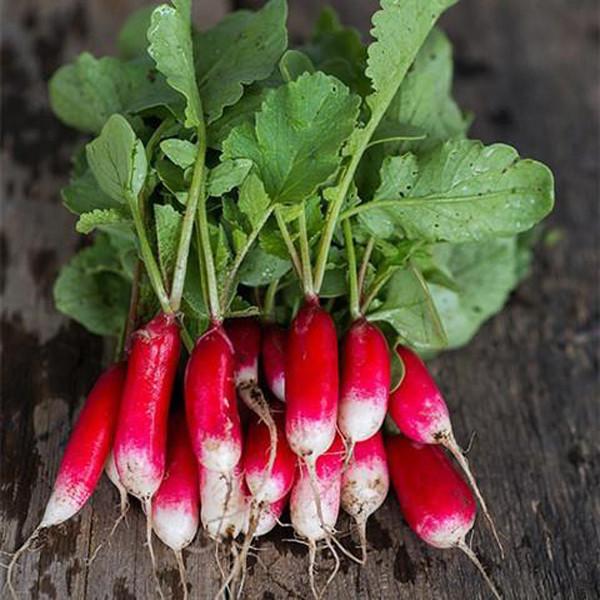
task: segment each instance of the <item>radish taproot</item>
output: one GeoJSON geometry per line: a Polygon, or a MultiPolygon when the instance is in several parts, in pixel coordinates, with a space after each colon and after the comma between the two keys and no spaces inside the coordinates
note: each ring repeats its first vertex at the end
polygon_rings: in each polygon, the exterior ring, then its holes
{"type": "Polygon", "coordinates": [[[130,506],[127,491],[120,479],[116,466],[114,458],[114,452],[111,450],[105,464],[104,470],[108,478],[116,488],[119,494],[120,506],[120,513],[113,526],[109,535],[109,539],[113,535],[121,521],[125,518],[130,506]]]}
{"type": "Polygon", "coordinates": [[[234,377],[235,358],[233,346],[222,326],[214,325],[197,340],[187,364],[184,386],[187,421],[192,447],[197,460],[207,469],[220,473],[230,474],[238,463],[242,452],[242,435],[239,414],[237,407],[234,377]]]}
{"type": "Polygon", "coordinates": [[[288,334],[287,330],[280,326],[275,324],[268,324],[263,327],[263,332],[261,348],[262,368],[267,385],[275,397],[279,400],[285,403],[285,362],[288,334]]]}
{"type": "Polygon", "coordinates": [[[381,427],[387,411],[391,374],[389,353],[387,343],[381,331],[363,318],[358,318],[352,325],[344,337],[342,348],[341,373],[338,424],[342,433],[349,444],[348,457],[352,454],[353,444],[372,438],[381,427]]]}
{"type": "Polygon", "coordinates": [[[404,376],[399,386],[391,393],[389,401],[389,412],[393,420],[403,434],[412,440],[424,444],[439,444],[448,449],[457,461],[464,472],[481,506],[483,512],[502,555],[504,556],[503,548],[486,503],[480,491],[465,455],[455,439],[447,405],[442,394],[426,366],[417,354],[406,347],[398,346],[396,350],[404,365],[404,376]]]}
{"type": "Polygon", "coordinates": [[[152,522],[154,531],[164,544],[173,550],[177,562],[184,599],[188,597],[187,580],[182,552],[193,540],[197,532],[199,524],[199,488],[197,463],[190,444],[184,413],[180,411],[172,415],[169,423],[167,443],[167,453],[165,475],[159,488],[152,499],[152,522]]]}
{"type": "Polygon", "coordinates": [[[470,489],[443,450],[437,445],[419,444],[399,434],[386,439],[386,449],[390,475],[403,515],[411,529],[428,544],[439,549],[457,548],[464,552],[480,571],[495,597],[499,599],[500,595],[478,559],[465,540],[466,536],[473,527],[476,516],[476,502],[470,489]]]}
{"type": "Polygon", "coordinates": [[[18,598],[13,584],[13,572],[19,558],[23,553],[35,540],[41,531],[62,523],[74,516],[85,504],[92,494],[101,475],[112,445],[125,381],[126,367],[125,363],[118,363],[111,366],[102,373],[89,393],[72,432],[64,452],[53,488],[40,523],[25,542],[14,553],[7,569],[7,585],[13,598],[18,598]]]}
{"type": "Polygon", "coordinates": [[[389,491],[389,475],[382,434],[378,432],[367,440],[357,442],[354,447],[354,451],[342,474],[341,505],[344,510],[353,517],[357,525],[358,529],[362,553],[362,563],[366,562],[366,548],[367,544],[366,533],[366,524],[368,519],[383,503],[389,491]]]}

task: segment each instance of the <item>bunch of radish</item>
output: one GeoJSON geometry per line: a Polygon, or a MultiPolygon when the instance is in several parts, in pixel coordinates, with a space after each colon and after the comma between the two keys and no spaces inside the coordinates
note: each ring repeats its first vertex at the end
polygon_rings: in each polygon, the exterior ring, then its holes
{"type": "Polygon", "coordinates": [[[48,504],[38,526],[11,558],[6,579],[13,597],[16,562],[44,530],[73,518],[92,495],[104,470],[118,492],[121,506],[108,540],[136,498],[145,514],[147,547],[158,595],[163,595],[155,549],[156,537],[175,553],[184,598],[189,594],[184,554],[200,530],[212,541],[222,578],[217,596],[243,595],[247,560],[256,543],[279,524],[292,525],[295,541],[307,545],[307,583],[316,599],[322,597],[336,575],[342,556],[361,565],[368,559],[368,519],[386,501],[391,481],[407,524],[433,548],[459,548],[473,561],[496,596],[497,591],[465,539],[474,526],[477,503],[502,551],[489,511],[452,429],[447,404],[419,354],[462,345],[502,303],[525,269],[526,241],[516,237],[536,224],[552,209],[553,187],[550,170],[502,144],[487,146],[466,138],[469,121],[450,97],[451,47],[434,22],[454,0],[384,1],[374,17],[369,47],[326,10],[309,44],[288,50],[286,0],[269,0],[259,12],[241,11],[207,31],[192,27],[191,0],[174,1],[133,15],[119,35],[119,56],[97,59],[87,53],[57,71],[50,83],[50,101],[57,116],[66,124],[96,137],[76,152],[71,182],[64,191],[65,206],[78,215],[77,231],[97,234],[60,273],[54,289],[56,306],[96,334],[117,337],[115,360],[93,386],[68,442],[48,504]],[[498,281],[479,303],[474,298],[492,255],[498,281]],[[319,573],[322,551],[333,558],[330,572],[319,573]]]}

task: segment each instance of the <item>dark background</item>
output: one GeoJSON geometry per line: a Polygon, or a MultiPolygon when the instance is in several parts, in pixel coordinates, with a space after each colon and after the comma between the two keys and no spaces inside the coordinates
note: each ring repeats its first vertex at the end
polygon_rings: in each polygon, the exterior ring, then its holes
{"type": "MultiPolygon", "coordinates": [[[[511,298],[504,313],[490,321],[467,348],[440,356],[432,365],[450,403],[458,439],[465,444],[473,430],[479,434],[470,456],[509,549],[508,558],[500,565],[485,527],[478,528],[473,545],[507,598],[598,598],[600,594],[599,560],[600,494],[598,226],[600,123],[600,23],[597,0],[464,0],[442,20],[456,48],[456,93],[463,106],[477,114],[471,135],[489,142],[503,140],[550,165],[556,175],[557,205],[549,224],[562,230],[562,240],[551,248],[540,247],[532,275],[511,298]]],[[[61,208],[58,191],[67,179],[70,153],[78,137],[55,121],[47,106],[46,81],[57,67],[85,48],[96,54],[112,51],[118,26],[139,0],[21,0],[4,6],[2,52],[2,205],[0,247],[2,254],[2,325],[1,549],[13,549],[34,527],[43,511],[74,416],[102,364],[102,343],[54,311],[50,291],[58,269],[82,242],[73,230],[74,218],[61,208]]],[[[116,493],[104,478],[94,498],[78,517],[48,535],[43,549],[23,557],[18,583],[26,598],[151,598],[153,586],[143,538],[143,517],[137,508],[89,569],[85,560],[106,536],[117,511],[116,493]]],[[[329,598],[484,598],[489,596],[473,567],[458,552],[433,550],[419,543],[403,523],[392,496],[367,526],[372,555],[365,570],[345,562],[330,591],[329,598]]],[[[278,532],[259,544],[259,561],[251,569],[246,588],[247,598],[307,598],[305,547],[281,542],[288,532],[278,532]]],[[[193,598],[211,598],[219,587],[211,547],[201,537],[187,554],[193,598]]],[[[290,25],[296,40],[307,34],[321,3],[315,0],[290,0],[290,25]]],[[[336,0],[343,19],[366,32],[374,1],[336,0]]],[[[208,27],[232,7],[224,0],[196,0],[196,21],[208,27]]],[[[163,547],[157,550],[164,590],[179,596],[174,559],[163,547]]],[[[237,1],[236,7],[262,4],[237,1]]]]}

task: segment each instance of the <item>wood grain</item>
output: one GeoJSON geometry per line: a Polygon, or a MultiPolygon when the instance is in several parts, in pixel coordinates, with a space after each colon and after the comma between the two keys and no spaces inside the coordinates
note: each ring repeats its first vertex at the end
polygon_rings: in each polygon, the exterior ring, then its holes
{"type": "MultiPolygon", "coordinates": [[[[458,437],[465,443],[474,430],[478,435],[470,456],[510,552],[506,562],[498,563],[489,533],[481,525],[472,542],[507,599],[548,598],[583,599],[600,597],[600,480],[598,230],[600,111],[600,20],[595,0],[465,0],[443,20],[456,48],[456,92],[463,105],[478,115],[471,134],[488,142],[503,140],[548,163],[556,174],[557,206],[550,223],[564,232],[562,240],[551,248],[540,248],[533,273],[510,300],[506,310],[487,324],[469,347],[441,356],[433,365],[451,406],[458,437]]],[[[50,289],[59,267],[81,243],[73,230],[73,218],[59,208],[59,190],[68,177],[68,157],[80,139],[57,122],[48,109],[46,80],[59,65],[85,48],[97,54],[111,51],[118,24],[139,0],[23,0],[4,8],[2,51],[2,212],[0,241],[2,306],[1,549],[13,549],[33,529],[43,510],[73,418],[102,363],[102,343],[53,311],[50,289]]],[[[45,536],[43,548],[22,558],[18,584],[24,598],[153,598],[152,578],[143,541],[143,517],[137,507],[90,567],[86,561],[105,538],[117,513],[117,495],[105,479],[90,503],[75,520],[45,536]]],[[[485,598],[489,596],[471,565],[458,553],[435,551],[420,544],[400,519],[396,500],[391,496],[369,525],[370,562],[363,570],[345,561],[327,597],[435,599],[485,598]]],[[[289,531],[280,530],[260,544],[248,578],[245,597],[269,599],[307,597],[306,554],[304,547],[283,542],[289,531]]],[[[186,556],[193,598],[211,598],[219,587],[212,546],[200,538],[186,556]]],[[[306,35],[321,3],[314,0],[292,0],[290,20],[295,39],[306,35]]],[[[365,31],[375,2],[334,1],[344,19],[365,31]]],[[[175,563],[167,551],[159,547],[160,578],[169,597],[179,597],[175,563]]],[[[228,9],[226,0],[195,2],[198,21],[209,26],[228,9]]]]}

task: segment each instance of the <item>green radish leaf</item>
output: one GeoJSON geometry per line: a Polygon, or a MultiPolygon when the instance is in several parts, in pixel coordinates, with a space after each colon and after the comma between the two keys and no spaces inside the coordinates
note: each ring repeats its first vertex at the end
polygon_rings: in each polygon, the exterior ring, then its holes
{"type": "Polygon", "coordinates": [[[81,173],[73,175],[68,185],[62,189],[61,193],[64,206],[71,212],[78,215],[92,211],[96,209],[102,210],[120,207],[120,202],[116,201],[100,189],[92,171],[88,168],[86,163],[86,169],[81,173]]]}
{"type": "Polygon", "coordinates": [[[507,145],[497,144],[486,147],[481,142],[468,140],[450,141],[418,158],[411,154],[386,159],[382,167],[381,184],[373,202],[361,207],[360,221],[376,236],[389,239],[401,231],[407,238],[456,242],[475,241],[497,236],[509,236],[531,228],[551,211],[554,199],[553,175],[545,165],[529,159],[520,160],[516,150],[507,145]]]}
{"type": "Polygon", "coordinates": [[[133,12],[126,20],[118,36],[117,44],[120,56],[126,59],[132,59],[140,57],[148,57],[147,52],[148,44],[147,33],[151,23],[151,17],[156,6],[145,6],[133,12]]]}
{"type": "Polygon", "coordinates": [[[148,52],[154,60],[159,71],[166,77],[167,83],[184,97],[186,101],[185,114],[185,125],[190,128],[197,127],[202,119],[201,101],[195,76],[191,21],[191,7],[190,0],[173,0],[173,6],[164,4],[158,7],[153,11],[148,36],[149,43],[148,52]]]}
{"type": "Polygon", "coordinates": [[[168,283],[172,281],[172,277],[175,265],[179,241],[181,236],[182,215],[178,212],[170,205],[155,205],[154,210],[156,237],[158,249],[159,264],[164,281],[168,283]]]}
{"type": "Polygon", "coordinates": [[[207,195],[210,197],[219,197],[240,186],[247,176],[252,166],[252,161],[245,159],[237,159],[233,160],[225,160],[209,171],[207,179],[207,195]]]}
{"type": "Polygon", "coordinates": [[[196,74],[207,122],[211,123],[221,117],[224,107],[235,105],[242,96],[244,90],[242,86],[265,79],[269,76],[287,45],[286,19],[287,15],[287,6],[285,0],[271,0],[258,12],[238,11],[226,17],[216,26],[208,31],[197,34],[194,39],[194,49],[196,61],[196,74]]]}
{"type": "Polygon", "coordinates": [[[268,194],[274,203],[299,203],[309,196],[336,171],[341,161],[340,150],[343,143],[353,130],[358,110],[358,98],[350,94],[349,90],[337,80],[321,73],[303,75],[269,94],[256,118],[256,126],[245,123],[233,130],[222,146],[225,158],[248,158],[255,164],[268,194]]]}
{"type": "Polygon", "coordinates": [[[314,73],[315,69],[309,57],[301,51],[295,50],[287,50],[283,55],[279,63],[279,70],[284,81],[286,82],[294,81],[304,73],[314,73]]]}
{"type": "Polygon", "coordinates": [[[373,113],[383,113],[387,108],[403,80],[417,53],[442,12],[458,0],[381,0],[381,9],[373,15],[371,34],[375,40],[367,49],[368,56],[366,74],[370,78],[374,91],[367,99],[373,113]]]}
{"type": "Polygon", "coordinates": [[[466,344],[489,317],[500,311],[507,299],[510,292],[518,283],[517,264],[517,243],[515,238],[501,238],[478,243],[452,244],[435,245],[433,259],[452,275],[455,285],[454,289],[440,285],[432,279],[428,281],[429,290],[448,336],[448,347],[453,348],[466,344]]]}
{"type": "Polygon", "coordinates": [[[76,231],[83,234],[88,234],[98,227],[106,225],[114,225],[131,224],[131,218],[129,212],[120,208],[111,208],[107,209],[97,209],[81,214],[76,225],[76,231]]]}
{"type": "Polygon", "coordinates": [[[88,53],[82,53],[73,64],[66,65],[57,70],[49,82],[49,94],[52,110],[62,122],[78,130],[89,133],[98,133],[112,114],[129,112],[133,104],[139,96],[148,94],[155,86],[159,87],[160,82],[152,82],[148,77],[148,66],[140,63],[127,63],[111,57],[97,59],[88,53]]]}
{"type": "Polygon", "coordinates": [[[440,349],[446,346],[448,340],[428,287],[421,274],[414,265],[410,264],[405,268],[398,270],[392,277],[384,289],[384,300],[376,310],[367,315],[368,321],[385,321],[410,345],[418,349],[440,349]]]}
{"type": "Polygon", "coordinates": [[[322,11],[317,21],[315,30],[309,43],[302,48],[315,65],[316,69],[339,79],[353,91],[364,97],[371,91],[370,81],[365,74],[367,54],[366,47],[362,44],[359,32],[353,28],[346,28],[341,25],[338,17],[332,8],[326,6],[322,11]]]}
{"type": "Polygon", "coordinates": [[[160,147],[164,154],[176,165],[184,169],[188,168],[194,164],[198,153],[198,146],[186,140],[172,138],[164,140],[160,143],[160,147]]]}
{"type": "Polygon", "coordinates": [[[452,50],[449,39],[436,27],[429,35],[388,108],[373,138],[388,138],[406,131],[425,135],[424,139],[413,141],[400,141],[386,145],[387,152],[402,153],[408,151],[421,152],[451,138],[464,137],[469,123],[451,96],[452,74],[452,50]]]}
{"type": "Polygon", "coordinates": [[[256,228],[264,216],[271,203],[270,199],[266,192],[262,183],[258,176],[251,174],[246,179],[240,188],[240,192],[238,206],[241,212],[247,217],[252,229],[256,228]]]}
{"type": "Polygon", "coordinates": [[[55,283],[53,292],[55,304],[59,311],[78,322],[93,333],[105,336],[118,336],[125,321],[127,313],[130,283],[122,269],[117,253],[105,235],[98,235],[93,245],[85,248],[78,253],[62,269],[55,283]]]}
{"type": "Polygon", "coordinates": [[[199,261],[194,258],[198,256],[198,251],[193,240],[187,267],[183,296],[184,302],[184,313],[195,319],[206,319],[208,316],[208,312],[204,302],[202,281],[200,272],[199,261]]]}
{"type": "Polygon", "coordinates": [[[169,160],[163,159],[158,159],[155,164],[156,173],[160,181],[171,194],[175,195],[178,200],[184,205],[187,201],[187,187],[184,176],[184,171],[169,160]]]}
{"type": "Polygon", "coordinates": [[[267,285],[273,281],[280,278],[288,272],[291,268],[291,264],[289,260],[267,253],[259,245],[255,245],[249,252],[241,266],[239,273],[240,282],[246,286],[255,287],[267,285]]]}
{"type": "Polygon", "coordinates": [[[113,199],[119,201],[127,201],[138,196],[145,182],[147,171],[147,165],[144,147],[125,118],[119,115],[113,115],[109,119],[96,139],[86,145],[86,154],[88,163],[101,189],[113,199]]]}
{"type": "Polygon", "coordinates": [[[398,389],[404,378],[405,372],[404,364],[395,349],[395,344],[392,344],[389,349],[391,373],[390,392],[391,393],[398,389]]]}

